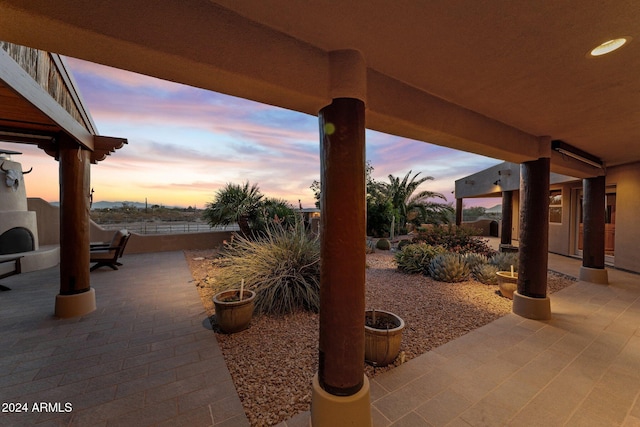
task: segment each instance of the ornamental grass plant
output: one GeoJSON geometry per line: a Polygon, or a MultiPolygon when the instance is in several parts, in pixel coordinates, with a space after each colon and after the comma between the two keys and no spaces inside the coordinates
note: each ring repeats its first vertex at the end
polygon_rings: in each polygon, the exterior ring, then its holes
{"type": "Polygon", "coordinates": [[[318,239],[307,234],[302,223],[298,222],[294,226],[286,227],[275,225],[268,227],[265,232],[256,237],[250,238],[239,236],[223,251],[220,261],[220,273],[217,279],[221,290],[239,288],[243,280],[245,288],[256,292],[255,312],[266,314],[285,314],[301,309],[317,312],[319,308],[320,265],[320,247],[318,239]]]}

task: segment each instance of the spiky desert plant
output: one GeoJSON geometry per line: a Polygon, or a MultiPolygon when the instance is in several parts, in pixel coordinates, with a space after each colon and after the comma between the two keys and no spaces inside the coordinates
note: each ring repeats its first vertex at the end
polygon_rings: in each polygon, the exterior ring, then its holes
{"type": "Polygon", "coordinates": [[[512,265],[516,273],[518,270],[518,261],[519,257],[517,252],[500,252],[495,255],[489,259],[489,263],[496,266],[498,269],[498,271],[510,271],[512,265]]]}
{"type": "Polygon", "coordinates": [[[481,265],[488,263],[488,258],[484,255],[472,252],[468,252],[470,253],[463,254],[463,258],[468,265],[471,271],[475,268],[481,265]]]}
{"type": "Polygon", "coordinates": [[[449,252],[435,256],[429,265],[429,273],[432,278],[438,281],[447,282],[460,282],[468,279],[470,274],[470,270],[462,255],[449,252]]]}
{"type": "Polygon", "coordinates": [[[366,240],[365,247],[365,252],[366,254],[375,253],[375,242],[371,240],[366,240]]]}
{"type": "Polygon", "coordinates": [[[498,284],[496,272],[499,270],[495,265],[487,264],[482,264],[475,267],[472,271],[472,275],[480,282],[487,285],[494,285],[498,284]]]}
{"type": "Polygon", "coordinates": [[[402,250],[405,247],[413,243],[408,239],[403,239],[398,242],[397,247],[398,250],[402,250]]]}
{"type": "Polygon", "coordinates": [[[444,249],[439,246],[433,246],[422,243],[416,244],[408,244],[395,254],[395,259],[398,269],[399,270],[405,273],[413,274],[422,273],[428,274],[428,268],[431,261],[435,256],[444,253],[444,249]]]}
{"type": "Polygon", "coordinates": [[[292,227],[271,226],[255,240],[240,236],[225,250],[218,279],[221,289],[238,288],[243,280],[246,288],[256,292],[255,309],[257,313],[284,314],[300,309],[319,311],[320,255],[319,239],[310,237],[305,231],[302,222],[292,227]]]}
{"type": "Polygon", "coordinates": [[[382,250],[389,250],[391,249],[391,245],[389,240],[385,238],[382,238],[378,240],[376,244],[376,248],[382,250]]]}

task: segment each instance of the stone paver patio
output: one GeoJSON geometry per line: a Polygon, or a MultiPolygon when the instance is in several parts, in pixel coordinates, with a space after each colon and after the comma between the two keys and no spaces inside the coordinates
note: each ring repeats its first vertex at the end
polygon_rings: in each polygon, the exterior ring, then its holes
{"type": "MultiPolygon", "coordinates": [[[[10,277],[1,282],[14,290],[0,293],[0,402],[27,404],[28,413],[0,413],[0,426],[149,426],[244,426],[249,425],[213,333],[207,327],[206,316],[181,251],[155,254],[125,255],[123,267],[118,271],[102,269],[92,273],[92,286],[96,289],[98,310],[81,318],[61,320],[52,316],[55,295],[58,291],[57,268],[10,277]],[[49,411],[33,412],[33,404],[49,403],[49,411]]],[[[610,286],[580,282],[551,296],[553,319],[542,323],[510,314],[371,380],[373,426],[559,426],[640,426],[640,275],[609,269],[610,286]]],[[[549,269],[576,276],[580,260],[549,254],[549,269]]],[[[282,423],[281,427],[308,426],[308,411],[282,423]]]]}
{"type": "Polygon", "coordinates": [[[0,293],[0,402],[27,403],[28,413],[0,413],[0,426],[62,425],[87,426],[177,426],[247,426],[248,422],[213,332],[205,327],[208,321],[182,252],[125,255],[120,271],[101,268],[91,274],[92,286],[96,290],[98,310],[80,318],[60,320],[53,317],[54,300],[58,290],[58,269],[54,268],[7,278],[1,282],[13,290],[0,293]],[[33,412],[33,403],[59,403],[54,412],[33,412]]]}
{"type": "MultiPolygon", "coordinates": [[[[610,285],[606,286],[581,282],[551,295],[552,321],[534,321],[510,314],[416,358],[371,380],[373,427],[470,426],[629,426],[640,427],[640,276],[609,268],[610,285]]],[[[577,277],[582,261],[549,253],[549,269],[577,277]]],[[[310,417],[307,411],[283,423],[279,427],[307,427],[310,417]]]]}

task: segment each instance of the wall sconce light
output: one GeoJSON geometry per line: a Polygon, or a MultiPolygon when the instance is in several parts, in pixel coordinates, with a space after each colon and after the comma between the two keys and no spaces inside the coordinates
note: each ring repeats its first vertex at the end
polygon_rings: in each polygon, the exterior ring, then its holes
{"type": "Polygon", "coordinates": [[[558,152],[564,156],[567,156],[593,167],[603,169],[603,162],[599,158],[581,150],[563,142],[559,140],[553,140],[552,143],[552,149],[558,152]]]}
{"type": "Polygon", "coordinates": [[[492,184],[495,185],[496,185],[496,186],[501,184],[501,180],[499,179],[497,180],[492,184]]]}

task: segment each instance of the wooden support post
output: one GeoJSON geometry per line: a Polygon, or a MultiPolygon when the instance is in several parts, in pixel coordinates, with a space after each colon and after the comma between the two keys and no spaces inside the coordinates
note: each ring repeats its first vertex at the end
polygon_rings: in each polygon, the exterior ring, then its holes
{"type": "Polygon", "coordinates": [[[502,191],[502,215],[501,238],[501,246],[504,245],[511,246],[512,242],[512,230],[513,202],[512,204],[513,196],[513,191],[502,191]]]}
{"type": "Polygon", "coordinates": [[[584,232],[583,237],[583,263],[580,272],[580,279],[591,282],[603,284],[607,284],[608,280],[607,273],[605,269],[605,201],[606,193],[604,176],[588,178],[583,180],[583,189],[584,193],[583,202],[583,228],[584,232]]]}
{"type": "Polygon", "coordinates": [[[90,241],[89,228],[90,160],[89,151],[83,149],[74,141],[64,135],[59,137],[59,153],[58,151],[60,190],[60,293],[56,299],[56,316],[61,317],[76,317],[95,310],[95,295],[90,286],[89,263],[89,245],[90,241]]]}
{"type": "Polygon", "coordinates": [[[584,232],[583,237],[583,266],[593,268],[605,268],[604,259],[605,253],[604,249],[605,243],[605,176],[599,176],[601,177],[587,178],[583,180],[583,189],[584,193],[583,202],[583,228],[584,232]]]}
{"type": "Polygon", "coordinates": [[[321,265],[319,367],[318,377],[320,386],[331,395],[346,396],[355,394],[362,388],[364,379],[364,366],[365,254],[366,226],[365,197],[365,140],[364,103],[358,99],[339,98],[320,111],[321,153],[321,265]]]}
{"type": "Polygon", "coordinates": [[[461,226],[463,221],[463,199],[461,198],[456,198],[456,208],[455,215],[456,213],[455,221],[457,227],[461,226]]]}
{"type": "Polygon", "coordinates": [[[329,53],[330,90],[328,96],[333,101],[319,112],[321,177],[321,206],[320,233],[321,243],[319,349],[319,369],[312,381],[311,422],[312,427],[357,426],[368,427],[372,425],[369,382],[364,372],[364,333],[366,242],[365,127],[365,112],[367,67],[361,52],[354,50],[340,50],[329,53]]]}
{"type": "Polygon", "coordinates": [[[520,190],[520,223],[518,279],[517,290],[514,294],[513,305],[513,312],[527,318],[538,319],[549,319],[551,315],[549,298],[547,296],[548,242],[550,158],[541,158],[534,161],[525,162],[521,164],[520,190]]]}

